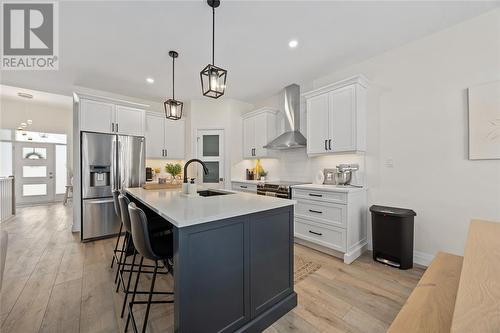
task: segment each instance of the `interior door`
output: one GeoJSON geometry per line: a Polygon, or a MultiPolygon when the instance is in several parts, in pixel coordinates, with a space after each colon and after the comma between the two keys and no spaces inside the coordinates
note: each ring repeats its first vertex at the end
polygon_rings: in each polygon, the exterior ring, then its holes
{"type": "Polygon", "coordinates": [[[197,172],[200,183],[212,188],[225,188],[224,173],[224,130],[198,130],[197,141],[197,152],[198,159],[202,160],[206,165],[208,167],[209,173],[205,175],[201,166],[199,167],[197,172]]]}
{"type": "Polygon", "coordinates": [[[329,139],[331,139],[331,151],[351,151],[356,149],[355,126],[355,86],[349,86],[344,88],[336,90],[330,93],[330,134],[329,139]]]}
{"type": "Polygon", "coordinates": [[[152,115],[148,114],[146,117],[146,130],[145,134],[146,140],[146,158],[157,159],[165,158],[164,154],[165,144],[165,119],[163,114],[157,115],[152,115]]]}
{"type": "Polygon", "coordinates": [[[16,180],[15,185],[16,204],[33,204],[53,202],[55,199],[55,151],[54,144],[50,144],[23,142],[17,142],[14,150],[15,158],[15,172],[16,180]]]}
{"type": "Polygon", "coordinates": [[[311,98],[307,100],[307,131],[308,135],[307,152],[311,154],[318,153],[323,153],[327,152],[326,145],[329,138],[329,94],[323,94],[311,98]]]}
{"type": "Polygon", "coordinates": [[[243,119],[243,158],[251,158],[254,156],[255,140],[255,119],[252,117],[248,118],[243,119]]]}

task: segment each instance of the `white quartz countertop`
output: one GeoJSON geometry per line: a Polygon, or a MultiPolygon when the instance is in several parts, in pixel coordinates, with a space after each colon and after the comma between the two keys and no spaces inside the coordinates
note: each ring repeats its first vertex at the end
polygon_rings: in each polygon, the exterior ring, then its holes
{"type": "Polygon", "coordinates": [[[291,187],[295,189],[316,190],[324,191],[341,192],[346,192],[348,193],[353,192],[357,192],[366,190],[366,188],[361,188],[349,186],[334,185],[314,184],[303,184],[299,185],[295,185],[291,187]]]}
{"type": "Polygon", "coordinates": [[[293,200],[257,195],[250,193],[243,193],[224,190],[233,194],[206,197],[196,196],[190,197],[181,193],[181,190],[173,189],[146,190],[142,188],[129,188],[125,191],[174,225],[179,228],[230,218],[288,206],[294,205],[295,201],[293,200]]]}
{"type": "Polygon", "coordinates": [[[264,180],[254,180],[236,179],[232,179],[231,182],[241,183],[254,184],[265,183],[265,182],[269,183],[273,182],[277,182],[280,180],[275,179],[267,180],[267,179],[263,181],[264,180]]]}

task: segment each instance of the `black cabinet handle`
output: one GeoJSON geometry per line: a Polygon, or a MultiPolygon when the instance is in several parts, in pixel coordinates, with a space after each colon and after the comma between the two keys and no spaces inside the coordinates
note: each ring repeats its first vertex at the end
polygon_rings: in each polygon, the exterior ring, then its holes
{"type": "Polygon", "coordinates": [[[329,139],[329,150],[331,150],[331,141],[333,140],[329,139]]]}
{"type": "Polygon", "coordinates": [[[324,212],[320,211],[309,209],[309,212],[321,214],[324,212]]]}
{"type": "Polygon", "coordinates": [[[318,197],[323,197],[323,195],[317,194],[309,193],[309,196],[318,197]]]}
{"type": "Polygon", "coordinates": [[[164,149],[162,149],[162,156],[164,156],[164,149]]]}
{"type": "Polygon", "coordinates": [[[116,123],[116,132],[120,131],[119,130],[118,127],[118,123],[116,123]]]}
{"type": "Polygon", "coordinates": [[[165,157],[169,156],[168,155],[168,151],[169,150],[165,149],[165,157]]]}
{"type": "Polygon", "coordinates": [[[249,188],[246,186],[240,185],[240,188],[249,188]]]}
{"type": "Polygon", "coordinates": [[[314,234],[320,236],[322,236],[322,233],[320,233],[309,230],[309,233],[314,234]]]}
{"type": "Polygon", "coordinates": [[[327,141],[329,140],[325,140],[325,150],[328,150],[327,145],[327,141]]]}
{"type": "Polygon", "coordinates": [[[112,123],[112,132],[114,132],[114,123],[112,123]]]}

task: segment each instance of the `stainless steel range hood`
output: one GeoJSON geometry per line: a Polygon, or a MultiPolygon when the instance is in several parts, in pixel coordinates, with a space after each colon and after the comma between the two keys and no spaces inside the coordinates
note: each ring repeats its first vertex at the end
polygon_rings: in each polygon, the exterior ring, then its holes
{"type": "Polygon", "coordinates": [[[306,147],[307,140],[300,132],[300,87],[296,84],[292,84],[284,88],[284,103],[285,123],[285,132],[267,144],[264,148],[270,149],[281,150],[306,147]]]}

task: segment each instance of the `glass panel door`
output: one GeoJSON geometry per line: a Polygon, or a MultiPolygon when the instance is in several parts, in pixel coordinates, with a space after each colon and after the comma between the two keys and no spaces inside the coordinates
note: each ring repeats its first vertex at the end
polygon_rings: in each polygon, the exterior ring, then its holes
{"type": "Polygon", "coordinates": [[[55,194],[55,169],[54,165],[55,157],[55,153],[54,144],[35,143],[27,142],[19,142],[15,144],[14,155],[16,183],[16,202],[19,204],[32,204],[53,202],[55,194]]]}
{"type": "Polygon", "coordinates": [[[202,168],[198,166],[198,170],[197,174],[199,179],[199,182],[210,188],[224,188],[225,183],[224,180],[224,130],[205,130],[199,129],[197,135],[197,157],[205,163],[209,171],[208,175],[205,175],[202,168]]]}

